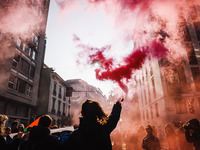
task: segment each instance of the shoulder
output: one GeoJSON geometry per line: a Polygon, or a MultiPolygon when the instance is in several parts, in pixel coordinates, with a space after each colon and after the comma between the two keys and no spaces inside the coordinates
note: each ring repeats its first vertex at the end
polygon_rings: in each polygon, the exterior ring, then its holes
{"type": "Polygon", "coordinates": [[[146,141],[148,139],[146,135],[143,139],[143,141],[146,141]]]}

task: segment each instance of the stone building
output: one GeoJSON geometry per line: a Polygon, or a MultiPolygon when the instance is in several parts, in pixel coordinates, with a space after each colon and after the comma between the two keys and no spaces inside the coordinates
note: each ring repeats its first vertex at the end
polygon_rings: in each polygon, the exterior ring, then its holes
{"type": "Polygon", "coordinates": [[[68,87],[65,82],[53,69],[48,67],[45,64],[42,70],[40,84],[39,89],[39,93],[37,105],[37,108],[35,112],[37,116],[40,116],[44,114],[48,114],[52,117],[54,121],[53,124],[57,124],[58,126],[62,126],[67,124],[66,120],[67,118],[67,111],[66,92],[66,88],[68,87]]]}
{"type": "MultiPolygon", "coordinates": [[[[38,17],[44,17],[42,22],[43,26],[39,27],[32,32],[31,37],[25,40],[19,37],[16,40],[16,35],[12,35],[1,30],[0,31],[0,92],[0,113],[5,114],[9,117],[8,125],[14,120],[17,120],[22,123],[28,124],[33,116],[32,108],[36,106],[38,93],[38,89],[40,77],[40,73],[43,65],[45,50],[46,41],[45,32],[46,28],[49,5],[49,0],[43,0],[39,6],[36,1],[27,1],[27,5],[31,5],[33,8],[37,8],[38,17]]],[[[7,8],[5,7],[13,2],[11,1],[1,1],[2,7],[7,8]]]]}

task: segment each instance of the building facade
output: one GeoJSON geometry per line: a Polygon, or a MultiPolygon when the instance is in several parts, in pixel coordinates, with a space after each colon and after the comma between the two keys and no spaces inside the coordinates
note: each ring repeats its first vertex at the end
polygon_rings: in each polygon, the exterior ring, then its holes
{"type": "MultiPolygon", "coordinates": [[[[141,70],[137,72],[136,78],[137,88],[137,96],[139,105],[141,124],[144,125],[150,124],[156,126],[158,130],[159,136],[164,136],[164,127],[167,123],[171,123],[175,128],[181,122],[185,122],[190,119],[194,117],[200,119],[200,56],[200,23],[198,19],[190,18],[192,19],[182,21],[182,25],[184,26],[184,39],[183,44],[189,49],[188,57],[188,61],[183,61],[181,64],[177,65],[172,64],[165,59],[165,58],[158,61],[156,60],[151,60],[151,62],[147,62],[141,70]],[[165,68],[165,72],[163,72],[163,68],[165,68]]],[[[192,17],[196,17],[200,16],[200,12],[199,9],[195,9],[196,15],[194,13],[192,17]]]]}
{"type": "MultiPolygon", "coordinates": [[[[37,100],[40,75],[44,59],[46,41],[45,32],[46,28],[49,5],[49,1],[45,0],[41,5],[37,6],[36,2],[32,1],[27,1],[28,4],[33,5],[33,7],[37,7],[38,11],[38,17],[44,17],[43,23],[42,27],[34,30],[29,38],[25,40],[19,37],[17,39],[12,37],[12,35],[5,33],[1,30],[0,42],[1,44],[0,49],[1,47],[0,74],[0,113],[5,114],[9,117],[9,125],[13,120],[17,120],[20,122],[25,124],[29,124],[32,116],[32,108],[36,106],[37,100]],[[5,59],[2,58],[6,55],[5,59]]],[[[9,5],[9,0],[6,4],[6,0],[4,5],[9,5]]]]}
{"type": "Polygon", "coordinates": [[[53,124],[55,124],[61,127],[62,126],[67,124],[66,119],[67,121],[67,111],[66,92],[66,88],[68,87],[65,82],[53,69],[48,67],[45,65],[42,70],[40,83],[38,100],[36,112],[35,112],[37,116],[40,116],[44,114],[49,114],[53,119],[53,124]]]}

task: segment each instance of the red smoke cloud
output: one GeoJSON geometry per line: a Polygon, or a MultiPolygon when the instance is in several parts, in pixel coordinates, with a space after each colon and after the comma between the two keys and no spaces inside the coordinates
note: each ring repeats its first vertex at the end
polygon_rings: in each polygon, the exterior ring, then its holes
{"type": "Polygon", "coordinates": [[[140,69],[142,65],[146,59],[151,57],[159,59],[165,57],[171,62],[181,62],[182,59],[186,59],[186,50],[183,44],[183,40],[182,35],[184,31],[180,29],[180,25],[184,22],[184,18],[188,22],[191,15],[194,11],[194,5],[200,5],[200,0],[194,0],[190,1],[186,0],[84,0],[88,7],[87,9],[103,9],[112,19],[116,21],[116,27],[128,36],[120,37],[122,42],[124,37],[130,37],[130,33],[132,36],[132,40],[135,46],[133,52],[120,63],[119,60],[116,60],[115,56],[107,58],[105,54],[108,49],[103,51],[97,48],[92,48],[86,45],[79,45],[79,47],[83,48],[85,53],[84,55],[88,54],[88,61],[91,65],[96,62],[100,63],[100,68],[96,70],[96,75],[97,79],[102,80],[112,80],[116,82],[126,91],[126,86],[122,83],[124,83],[124,79],[129,80],[132,74],[136,69],[140,69]],[[91,52],[86,53],[86,49],[91,52]]]}
{"type": "MultiPolygon", "coordinates": [[[[99,80],[111,80],[117,82],[119,86],[123,89],[125,93],[128,93],[128,89],[126,85],[124,84],[124,80],[127,81],[131,78],[134,71],[141,68],[144,63],[146,59],[153,57],[159,59],[160,59],[166,56],[168,52],[168,49],[164,47],[160,40],[154,40],[147,45],[135,50],[130,54],[126,57],[125,57],[121,63],[117,62],[114,61],[117,61],[113,58],[106,58],[105,53],[107,51],[111,49],[111,46],[107,46],[103,47],[100,49],[87,46],[88,45],[79,44],[78,47],[82,48],[88,57],[88,62],[89,64],[93,64],[97,63],[100,65],[98,69],[95,70],[96,74],[96,78],[99,80]]],[[[76,36],[75,35],[74,40],[78,39],[81,40],[76,36]]]]}

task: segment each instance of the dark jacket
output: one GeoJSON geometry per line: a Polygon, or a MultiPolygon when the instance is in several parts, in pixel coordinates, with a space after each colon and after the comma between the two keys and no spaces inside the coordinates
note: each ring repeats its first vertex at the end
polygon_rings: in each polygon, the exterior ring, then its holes
{"type": "Polygon", "coordinates": [[[0,149],[5,150],[18,150],[18,146],[19,146],[20,139],[17,139],[17,138],[13,140],[11,140],[13,141],[8,144],[4,138],[4,137],[0,135],[0,149]]]}
{"type": "Polygon", "coordinates": [[[84,118],[80,118],[80,124],[78,129],[73,132],[72,133],[69,137],[68,141],[67,142],[67,146],[69,150],[112,150],[112,147],[110,138],[110,134],[115,128],[119,120],[121,111],[121,105],[118,101],[113,107],[113,109],[106,124],[102,125],[100,124],[95,120],[88,120],[84,118]]]}
{"type": "Polygon", "coordinates": [[[153,135],[152,135],[149,137],[145,136],[142,142],[142,148],[146,150],[160,150],[161,148],[160,143],[158,138],[153,135]]]}
{"type": "Polygon", "coordinates": [[[31,129],[29,137],[29,140],[22,143],[20,149],[21,150],[52,150],[59,149],[59,145],[60,147],[58,140],[54,137],[50,135],[50,130],[47,128],[45,127],[35,126],[31,129]]]}
{"type": "Polygon", "coordinates": [[[189,134],[191,133],[187,130],[185,131],[185,135],[186,139],[189,143],[193,143],[193,145],[195,149],[196,150],[200,150],[200,128],[199,128],[195,130],[194,134],[189,134]]]}

